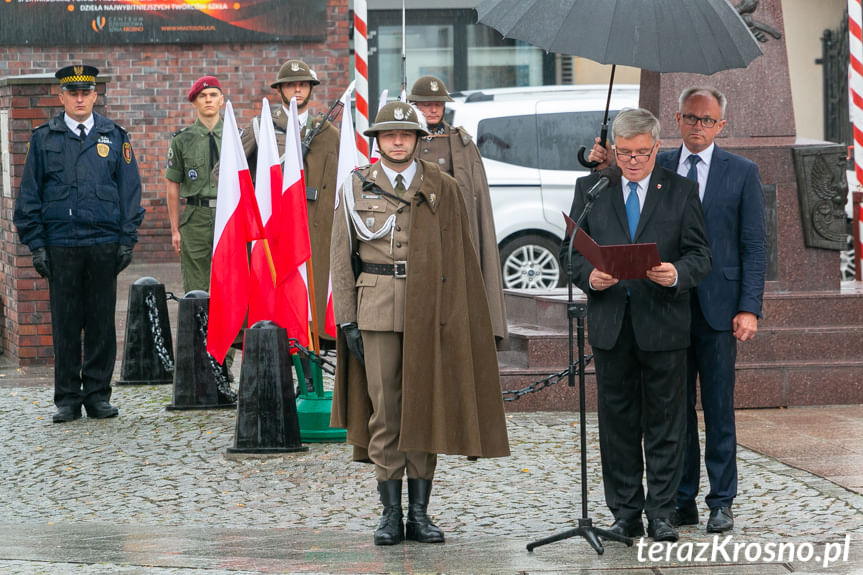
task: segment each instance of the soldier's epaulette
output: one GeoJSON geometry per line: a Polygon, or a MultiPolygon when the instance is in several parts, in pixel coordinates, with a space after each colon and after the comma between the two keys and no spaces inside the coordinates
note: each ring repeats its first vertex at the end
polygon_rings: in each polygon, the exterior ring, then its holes
{"type": "Polygon", "coordinates": [[[119,124],[115,123],[114,124],[119,131],[126,135],[128,135],[128,132],[125,127],[119,124]]]}
{"type": "Polygon", "coordinates": [[[49,126],[50,122],[46,122],[44,123],[39,125],[32,129],[32,133],[34,133],[39,130],[41,129],[49,126]]]}
{"type": "Polygon", "coordinates": [[[462,141],[463,145],[468,145],[472,140],[471,136],[462,126],[458,126],[453,128],[459,135],[462,141]]]}
{"type": "Polygon", "coordinates": [[[172,134],[172,137],[175,137],[182,133],[186,131],[190,126],[186,126],[178,130],[172,134]]]}

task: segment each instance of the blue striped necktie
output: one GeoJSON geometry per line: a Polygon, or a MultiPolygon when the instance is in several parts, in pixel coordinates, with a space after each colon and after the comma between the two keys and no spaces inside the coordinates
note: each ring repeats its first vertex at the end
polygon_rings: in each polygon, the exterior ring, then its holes
{"type": "Polygon", "coordinates": [[[697,153],[689,156],[687,159],[690,165],[686,177],[698,183],[697,169],[697,165],[701,160],[697,153]]]}
{"type": "Polygon", "coordinates": [[[625,204],[625,208],[628,222],[631,240],[634,241],[640,215],[640,203],[637,191],[638,189],[638,184],[634,182],[629,182],[628,185],[630,189],[630,192],[625,204]]]}

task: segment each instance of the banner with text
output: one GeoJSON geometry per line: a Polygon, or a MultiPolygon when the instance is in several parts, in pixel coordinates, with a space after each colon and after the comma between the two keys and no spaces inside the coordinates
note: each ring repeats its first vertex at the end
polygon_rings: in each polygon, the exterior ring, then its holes
{"type": "Polygon", "coordinates": [[[326,33],[326,0],[244,0],[240,1],[180,0],[4,0],[0,5],[0,37],[5,45],[119,44],[238,43],[291,41],[324,41],[326,33]]]}

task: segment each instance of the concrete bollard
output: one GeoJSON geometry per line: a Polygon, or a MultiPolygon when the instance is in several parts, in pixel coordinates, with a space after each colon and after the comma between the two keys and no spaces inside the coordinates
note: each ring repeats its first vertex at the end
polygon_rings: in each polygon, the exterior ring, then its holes
{"type": "Polygon", "coordinates": [[[141,277],[130,285],[121,376],[117,384],[169,384],[173,381],[174,367],[174,359],[170,320],[168,313],[165,286],[152,277],[141,277]]]}
{"type": "Polygon", "coordinates": [[[234,446],[227,449],[227,453],[283,453],[309,450],[301,442],[295,399],[287,331],[271,321],[260,321],[245,331],[245,337],[238,396],[238,404],[234,446]]]}
{"type": "Polygon", "coordinates": [[[206,350],[206,339],[209,303],[209,296],[207,292],[195,290],[189,292],[179,301],[176,364],[173,383],[173,403],[165,407],[169,410],[179,410],[233,408],[236,404],[236,393],[231,390],[224,367],[214,360],[206,350]]]}

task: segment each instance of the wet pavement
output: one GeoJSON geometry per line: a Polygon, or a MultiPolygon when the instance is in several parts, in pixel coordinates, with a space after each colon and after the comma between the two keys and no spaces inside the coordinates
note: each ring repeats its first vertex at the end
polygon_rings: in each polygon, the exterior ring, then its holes
{"type": "MultiPolygon", "coordinates": [[[[234,440],[234,410],[168,411],[172,386],[115,386],[113,401],[120,409],[119,418],[53,424],[51,368],[21,368],[0,365],[0,436],[5,440],[0,463],[0,574],[103,574],[206,575],[282,573],[325,574],[413,573],[481,574],[717,573],[769,575],[783,573],[863,573],[863,497],[860,480],[863,439],[863,406],[738,411],[740,495],[735,505],[736,527],[729,537],[708,535],[704,529],[707,511],[703,504],[701,525],[681,528],[681,542],[672,546],[645,539],[632,548],[609,542],[600,556],[579,535],[528,551],[527,543],[575,527],[582,513],[577,412],[508,413],[512,457],[472,462],[460,457],[441,456],[430,511],[448,539],[442,546],[409,542],[393,547],[374,547],[371,535],[377,521],[378,505],[372,468],[350,462],[350,448],[343,444],[309,444],[307,452],[268,457],[226,456],[234,440]]],[[[588,514],[598,527],[612,522],[603,501],[595,414],[587,414],[588,514]]],[[[152,275],[180,295],[171,265],[135,265],[121,279],[152,275]]],[[[121,296],[117,323],[125,323],[125,305],[121,296]]]]}

